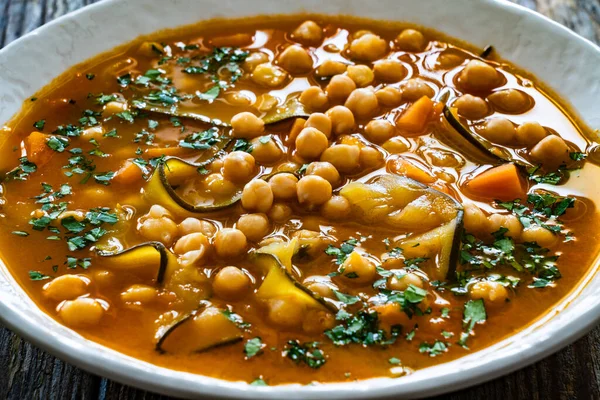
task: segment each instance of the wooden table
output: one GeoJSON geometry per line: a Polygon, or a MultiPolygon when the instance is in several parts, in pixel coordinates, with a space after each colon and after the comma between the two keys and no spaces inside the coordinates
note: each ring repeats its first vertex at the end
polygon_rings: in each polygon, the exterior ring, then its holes
{"type": "MultiPolygon", "coordinates": [[[[93,375],[61,361],[20,338],[7,329],[0,326],[0,399],[166,399],[166,397],[139,390],[93,375]]],[[[540,362],[509,375],[481,385],[439,398],[462,399],[533,399],[600,399],[600,326],[588,335],[568,347],[540,362]]],[[[91,3],[96,0],[0,0],[0,47],[43,24],[64,14],[91,3]]],[[[515,2],[540,12],[572,29],[579,34],[600,44],[600,0],[512,0],[515,2]]]]}

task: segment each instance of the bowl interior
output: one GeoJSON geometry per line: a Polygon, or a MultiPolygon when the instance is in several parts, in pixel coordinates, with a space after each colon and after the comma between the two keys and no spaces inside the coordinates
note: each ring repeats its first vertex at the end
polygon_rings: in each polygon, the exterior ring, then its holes
{"type": "MultiPolygon", "coordinates": [[[[162,0],[106,0],[57,20],[12,43],[0,52],[0,120],[7,121],[18,111],[25,100],[68,68],[135,38],[159,30],[191,24],[203,19],[312,12],[333,15],[349,15],[373,19],[401,21],[428,27],[480,47],[492,44],[501,56],[531,73],[569,103],[581,119],[594,130],[600,128],[600,114],[594,101],[600,91],[600,49],[562,27],[536,14],[504,1],[440,0],[383,0],[367,3],[357,0],[252,1],[238,0],[171,0],[167,8],[162,0]]],[[[401,379],[374,379],[348,384],[328,384],[313,386],[250,387],[244,383],[224,381],[158,367],[123,355],[86,340],[42,313],[20,288],[2,263],[0,270],[0,317],[8,326],[38,345],[75,364],[113,379],[165,393],[196,398],[200,395],[249,398],[353,398],[393,396],[409,397],[430,395],[475,384],[531,363],[584,334],[600,318],[600,277],[591,272],[557,310],[516,335],[485,350],[448,363],[422,370],[401,379]]]]}

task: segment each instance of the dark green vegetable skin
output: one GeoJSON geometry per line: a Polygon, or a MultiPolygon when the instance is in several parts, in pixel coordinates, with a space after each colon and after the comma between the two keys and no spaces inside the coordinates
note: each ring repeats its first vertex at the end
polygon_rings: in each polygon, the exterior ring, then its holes
{"type": "Polygon", "coordinates": [[[153,241],[139,244],[118,252],[112,253],[100,250],[97,253],[99,256],[109,258],[117,258],[120,256],[132,253],[145,247],[152,247],[158,252],[160,256],[160,260],[156,276],[156,281],[159,285],[163,284],[165,276],[169,261],[169,251],[162,242],[153,241]]]}

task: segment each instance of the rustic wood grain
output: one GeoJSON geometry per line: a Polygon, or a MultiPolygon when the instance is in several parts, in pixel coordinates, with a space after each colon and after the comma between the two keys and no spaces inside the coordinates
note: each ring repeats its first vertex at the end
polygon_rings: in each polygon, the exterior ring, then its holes
{"type": "MultiPolygon", "coordinates": [[[[121,399],[162,400],[166,397],[139,390],[90,374],[61,361],[21,339],[6,328],[0,327],[0,399],[20,400],[25,399],[91,399],[106,400],[121,399]]],[[[600,326],[588,335],[559,352],[537,363],[509,375],[481,385],[437,398],[457,400],[488,399],[493,400],[519,399],[528,400],[563,399],[600,399],[600,326]]],[[[4,46],[20,36],[53,19],[97,0],[0,0],[0,47],[4,46]]],[[[600,0],[513,0],[514,2],[539,12],[568,27],[589,40],[600,43],[600,0]]]]}

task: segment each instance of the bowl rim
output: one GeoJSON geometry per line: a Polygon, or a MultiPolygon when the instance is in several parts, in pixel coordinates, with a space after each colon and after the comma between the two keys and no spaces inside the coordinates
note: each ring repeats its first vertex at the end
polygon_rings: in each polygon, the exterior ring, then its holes
{"type": "MultiPolygon", "coordinates": [[[[417,371],[421,375],[446,368],[447,372],[434,375],[435,383],[431,385],[431,377],[424,376],[405,384],[401,379],[376,378],[354,382],[332,383],[316,385],[299,385],[295,384],[267,387],[251,386],[244,382],[227,381],[153,365],[104,347],[81,336],[77,340],[64,338],[59,334],[48,334],[49,329],[35,321],[25,312],[31,306],[44,315],[44,319],[55,329],[67,329],[44,313],[30,300],[31,305],[24,306],[0,293],[0,319],[3,324],[40,348],[86,371],[99,374],[115,381],[164,394],[186,397],[227,398],[262,398],[319,399],[342,398],[348,399],[389,397],[401,395],[409,398],[435,395],[476,385],[525,367],[551,354],[589,332],[600,320],[600,295],[592,296],[586,307],[579,307],[581,312],[567,321],[553,319],[554,315],[542,315],[530,326],[487,348],[461,358],[417,371]],[[537,330],[542,331],[549,325],[554,326],[554,330],[562,329],[562,333],[547,336],[533,348],[529,346],[497,358],[494,365],[481,361],[482,356],[505,346],[519,337],[537,330]],[[467,358],[479,360],[468,367],[452,371],[447,367],[467,358]],[[103,352],[96,351],[99,346],[103,352]]],[[[53,20],[18,38],[0,50],[0,58],[13,47],[17,47],[33,36],[43,35],[68,21],[76,21],[81,15],[109,8],[121,0],[103,0],[75,10],[53,20]]],[[[528,16],[585,45],[587,51],[600,53],[600,47],[560,24],[523,6],[504,0],[479,0],[485,5],[494,8],[510,9],[528,16]]],[[[573,291],[567,295],[555,306],[559,308],[568,306],[593,278],[600,262],[600,254],[573,291]]],[[[13,286],[22,291],[21,287],[2,264],[0,274],[13,286]]]]}

